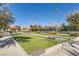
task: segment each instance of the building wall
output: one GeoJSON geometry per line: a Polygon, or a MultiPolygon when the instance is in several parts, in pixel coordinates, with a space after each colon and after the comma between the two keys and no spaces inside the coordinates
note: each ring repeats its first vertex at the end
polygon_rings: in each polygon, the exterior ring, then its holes
{"type": "Polygon", "coordinates": [[[21,26],[21,31],[29,31],[30,30],[30,26],[21,26]]]}

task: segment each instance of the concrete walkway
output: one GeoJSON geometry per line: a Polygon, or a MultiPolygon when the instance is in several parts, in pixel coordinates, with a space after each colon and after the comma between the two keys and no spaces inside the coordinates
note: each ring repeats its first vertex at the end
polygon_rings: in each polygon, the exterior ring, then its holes
{"type": "MultiPolygon", "coordinates": [[[[78,37],[74,39],[77,43],[72,44],[74,45],[70,45],[67,43],[62,43],[64,44],[62,47],[62,44],[59,44],[55,46],[48,48],[44,51],[46,52],[40,55],[41,56],[79,56],[79,37],[78,37]]],[[[22,49],[20,45],[19,47],[19,44],[12,38],[10,37],[12,36],[7,36],[3,38],[0,38],[0,56],[28,56],[28,55],[23,49],[23,47],[22,49]]],[[[35,35],[35,34],[34,33],[34,35],[35,35]]]]}
{"type": "Polygon", "coordinates": [[[66,44],[65,42],[63,47],[62,44],[57,45],[53,47],[48,48],[45,50],[46,52],[39,56],[79,56],[79,37],[78,37],[74,39],[76,41],[72,46],[67,43],[66,44]],[[76,42],[77,42],[77,43],[76,44],[76,42]]]}
{"type": "Polygon", "coordinates": [[[24,48],[21,48],[17,42],[12,38],[10,37],[12,36],[7,36],[3,38],[0,38],[0,56],[28,56],[28,54],[22,49],[24,48]]]}
{"type": "Polygon", "coordinates": [[[47,38],[50,36],[47,36],[39,34],[35,34],[31,33],[31,35],[36,36],[47,38]]]}
{"type": "MultiPolygon", "coordinates": [[[[49,48],[45,49],[45,53],[44,53],[39,56],[79,56],[79,37],[77,37],[73,40],[77,41],[71,45],[67,43],[60,44],[59,44],[55,46],[53,46],[49,48]],[[62,45],[64,44],[64,46],[62,45]],[[77,42],[77,43],[76,44],[76,42],[77,42]]],[[[47,38],[49,36],[45,36],[38,34],[31,34],[31,35],[43,37],[47,38]]]]}

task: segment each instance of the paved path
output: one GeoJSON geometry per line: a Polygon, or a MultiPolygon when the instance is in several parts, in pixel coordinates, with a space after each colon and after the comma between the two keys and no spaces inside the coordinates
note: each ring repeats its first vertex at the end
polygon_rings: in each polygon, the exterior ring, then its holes
{"type": "MultiPolygon", "coordinates": [[[[44,51],[46,52],[40,55],[41,56],[79,56],[79,37],[77,37],[77,38],[73,40],[77,41],[77,43],[74,43],[72,46],[67,43],[63,43],[66,45],[62,46],[62,44],[57,45],[53,47],[48,48],[44,51]]],[[[1,39],[0,40],[0,56],[28,56],[28,54],[23,50],[24,49],[20,47],[16,41],[12,38],[10,37],[12,36],[9,36],[5,37],[1,39]]]]}
{"type": "Polygon", "coordinates": [[[10,37],[12,36],[8,36],[1,39],[0,37],[0,56],[28,56],[28,54],[22,49],[24,48],[21,48],[17,42],[12,38],[10,37]]]}
{"type": "Polygon", "coordinates": [[[50,36],[47,36],[39,34],[35,34],[31,33],[31,35],[36,36],[47,38],[50,36]]]}
{"type": "MultiPolygon", "coordinates": [[[[44,53],[39,56],[79,56],[79,37],[78,37],[74,39],[77,43],[73,43],[73,45],[71,45],[67,43],[63,43],[64,45],[63,47],[62,44],[59,44],[55,46],[53,46],[49,48],[45,49],[45,53],[44,53]]],[[[44,37],[47,38],[49,36],[45,36],[38,34],[31,34],[31,35],[44,37]]]]}
{"type": "Polygon", "coordinates": [[[62,46],[62,44],[57,45],[53,47],[51,47],[45,50],[46,52],[39,56],[79,56],[79,37],[78,37],[74,40],[78,43],[74,43],[72,46],[67,43],[63,43],[66,45],[62,46]]]}

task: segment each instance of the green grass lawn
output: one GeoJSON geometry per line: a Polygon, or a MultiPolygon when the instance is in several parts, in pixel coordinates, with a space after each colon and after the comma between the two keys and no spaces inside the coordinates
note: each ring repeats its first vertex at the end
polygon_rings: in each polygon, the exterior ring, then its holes
{"type": "Polygon", "coordinates": [[[17,40],[21,47],[23,47],[24,50],[29,54],[30,54],[35,51],[41,49],[45,49],[49,47],[54,46],[58,44],[59,44],[59,42],[53,39],[43,38],[44,37],[33,36],[29,34],[20,34],[22,35],[17,35],[13,36],[16,40],[16,38],[19,39],[23,39],[23,37],[25,41],[21,41],[17,40]]]}
{"type": "Polygon", "coordinates": [[[73,38],[68,34],[67,35],[63,35],[59,37],[62,38],[66,40],[73,38]]]}
{"type": "MultiPolygon", "coordinates": [[[[36,34],[46,36],[53,36],[57,34],[57,33],[58,32],[55,32],[43,33],[31,32],[34,34],[36,34]]],[[[64,39],[67,40],[72,38],[73,37],[69,35],[71,34],[66,34],[62,35],[61,36],[59,32],[58,35],[60,35],[60,38],[62,38],[64,41],[64,39]]]]}
{"type": "Polygon", "coordinates": [[[46,32],[48,33],[44,32],[30,32],[33,34],[39,34],[44,36],[48,36],[57,35],[58,32],[46,32]]]}

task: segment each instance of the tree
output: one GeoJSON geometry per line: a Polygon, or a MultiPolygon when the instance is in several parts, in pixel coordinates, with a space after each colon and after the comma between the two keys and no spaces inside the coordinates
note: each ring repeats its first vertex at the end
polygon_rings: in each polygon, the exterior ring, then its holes
{"type": "Polygon", "coordinates": [[[9,28],[9,25],[14,23],[14,18],[11,12],[8,7],[4,6],[6,7],[1,7],[0,12],[0,21],[1,29],[5,30],[9,28]]]}
{"type": "Polygon", "coordinates": [[[62,23],[60,29],[62,31],[68,31],[68,25],[65,25],[65,23],[62,23]]]}
{"type": "Polygon", "coordinates": [[[18,31],[21,31],[21,27],[20,26],[16,26],[18,29],[18,31]]]}
{"type": "Polygon", "coordinates": [[[79,29],[79,12],[74,12],[76,13],[72,13],[68,15],[67,14],[67,19],[66,19],[68,23],[68,25],[70,29],[70,30],[74,31],[78,31],[79,29]]]}
{"type": "Polygon", "coordinates": [[[32,32],[33,31],[37,31],[38,30],[38,26],[35,24],[36,25],[31,25],[30,27],[32,32]]]}

